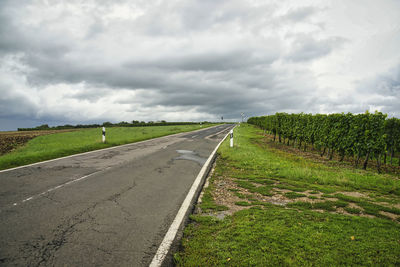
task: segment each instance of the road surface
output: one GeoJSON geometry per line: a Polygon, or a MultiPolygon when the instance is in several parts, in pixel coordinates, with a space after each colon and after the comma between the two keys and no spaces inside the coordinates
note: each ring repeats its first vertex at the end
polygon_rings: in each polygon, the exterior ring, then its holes
{"type": "Polygon", "coordinates": [[[175,135],[76,156],[8,171],[0,173],[0,266],[147,266],[151,261],[156,251],[199,171],[210,154],[232,125],[221,125],[199,131],[175,135]]]}

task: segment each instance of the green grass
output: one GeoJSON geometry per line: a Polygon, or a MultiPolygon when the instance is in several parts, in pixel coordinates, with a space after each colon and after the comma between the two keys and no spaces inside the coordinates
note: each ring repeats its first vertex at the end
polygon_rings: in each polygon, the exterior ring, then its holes
{"type": "Polygon", "coordinates": [[[251,203],[244,201],[239,201],[234,203],[236,204],[234,205],[243,206],[252,206],[252,203],[251,203]]]}
{"type": "Polygon", "coordinates": [[[381,219],[372,220],[367,218],[346,216],[308,211],[300,212],[271,207],[267,209],[252,209],[240,211],[223,220],[218,220],[212,217],[200,216],[192,216],[193,223],[186,228],[183,242],[184,252],[174,255],[178,266],[288,266],[286,265],[297,266],[377,265],[383,266],[400,264],[400,244],[400,227],[397,223],[381,219]]]}
{"type": "MultiPolygon", "coordinates": [[[[89,151],[120,145],[136,142],[177,133],[201,129],[199,125],[181,125],[177,126],[163,126],[141,127],[117,127],[107,128],[106,135],[106,143],[101,142],[101,128],[91,129],[85,129],[78,131],[52,134],[37,137],[31,140],[24,146],[10,153],[0,156],[0,170],[56,158],[89,151]]],[[[203,125],[203,129],[212,125],[203,125]]]]}
{"type": "Polygon", "coordinates": [[[349,213],[354,214],[359,214],[363,211],[359,210],[361,209],[355,208],[354,208],[347,207],[343,209],[349,213]]]}
{"type": "MultiPolygon", "coordinates": [[[[389,174],[379,174],[371,170],[365,171],[320,163],[291,154],[269,146],[258,129],[244,124],[235,129],[235,148],[229,148],[229,142],[224,142],[220,148],[216,168],[206,192],[208,196],[201,205],[210,207],[208,213],[218,212],[222,207],[211,208],[214,204],[213,195],[213,182],[231,178],[236,184],[237,188],[232,189],[237,196],[241,195],[241,200],[233,204],[247,208],[221,220],[202,214],[191,216],[192,222],[187,226],[182,242],[183,249],[174,256],[178,266],[276,266],[289,265],[293,266],[328,265],[400,265],[400,217],[395,221],[379,213],[383,211],[400,214],[400,209],[381,205],[377,202],[385,199],[385,203],[396,204],[400,203],[400,180],[396,176],[389,174]],[[293,201],[285,206],[274,205],[264,201],[259,197],[241,194],[240,189],[255,193],[277,194],[272,188],[286,189],[291,191],[282,195],[293,201]],[[295,198],[306,196],[307,189],[312,194],[323,193],[320,201],[313,203],[299,201],[295,198]],[[360,198],[348,196],[339,192],[361,191],[365,196],[375,196],[360,198]],[[339,208],[345,210],[354,216],[337,214],[339,208]],[[350,208],[348,203],[356,203],[361,209],[350,208]],[[373,215],[374,218],[359,217],[364,214],[373,215]],[[318,212],[312,210],[323,210],[318,212]]],[[[307,196],[313,200],[318,197],[307,196]]]]}
{"type": "Polygon", "coordinates": [[[288,192],[284,194],[285,196],[286,197],[290,199],[293,199],[302,197],[306,197],[306,195],[294,192],[288,192]]]}

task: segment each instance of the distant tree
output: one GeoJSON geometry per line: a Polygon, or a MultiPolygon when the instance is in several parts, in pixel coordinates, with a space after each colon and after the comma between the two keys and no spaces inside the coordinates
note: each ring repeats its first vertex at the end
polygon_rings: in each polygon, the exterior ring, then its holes
{"type": "Polygon", "coordinates": [[[50,127],[49,128],[48,124],[44,124],[42,125],[41,125],[37,127],[35,127],[39,130],[49,129],[50,127]]]}
{"type": "Polygon", "coordinates": [[[119,126],[125,127],[130,125],[129,124],[129,123],[124,121],[122,121],[116,124],[119,126]]]}
{"type": "Polygon", "coordinates": [[[107,127],[111,127],[114,125],[110,122],[103,122],[102,126],[107,127]]]}

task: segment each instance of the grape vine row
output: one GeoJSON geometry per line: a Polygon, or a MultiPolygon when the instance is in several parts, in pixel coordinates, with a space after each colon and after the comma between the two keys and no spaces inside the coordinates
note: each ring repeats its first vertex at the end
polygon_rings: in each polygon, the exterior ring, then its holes
{"type": "Polygon", "coordinates": [[[400,167],[400,119],[394,118],[387,118],[387,115],[380,112],[371,113],[367,112],[362,114],[343,113],[337,114],[316,114],[316,115],[301,113],[297,114],[279,113],[272,115],[248,118],[248,123],[255,125],[267,131],[274,136],[274,141],[296,146],[305,150],[309,146],[320,151],[322,157],[326,155],[328,159],[332,159],[335,152],[339,155],[339,160],[342,162],[345,156],[354,157],[356,167],[360,164],[361,159],[364,159],[363,165],[363,169],[367,168],[369,160],[374,159],[377,161],[377,168],[379,173],[381,170],[382,159],[385,164],[393,164],[393,159],[397,153],[399,157],[398,163],[400,167]]]}

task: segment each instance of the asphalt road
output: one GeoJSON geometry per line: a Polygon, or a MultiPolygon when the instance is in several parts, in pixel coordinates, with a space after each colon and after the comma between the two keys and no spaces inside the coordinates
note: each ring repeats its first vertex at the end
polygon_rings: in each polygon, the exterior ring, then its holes
{"type": "Polygon", "coordinates": [[[143,142],[77,156],[0,173],[0,266],[147,266],[151,261],[156,251],[199,171],[210,154],[232,125],[222,125],[194,132],[159,138],[143,142]]]}

